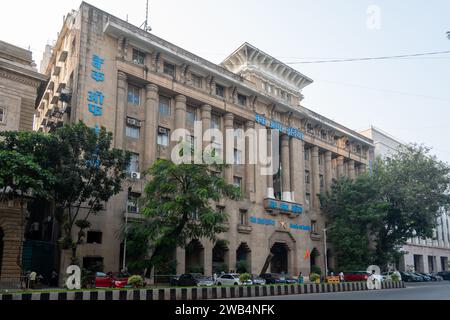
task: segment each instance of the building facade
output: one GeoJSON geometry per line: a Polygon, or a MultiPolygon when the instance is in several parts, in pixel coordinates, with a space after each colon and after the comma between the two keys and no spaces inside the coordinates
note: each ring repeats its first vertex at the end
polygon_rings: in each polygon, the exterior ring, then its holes
{"type": "MultiPolygon", "coordinates": [[[[222,240],[215,243],[195,238],[184,248],[178,248],[175,253],[178,274],[200,269],[208,276],[223,265],[234,271],[237,261],[245,261],[251,273],[260,273],[265,265],[269,265],[268,271],[308,275],[312,264],[325,269],[325,258],[329,258],[329,267],[333,266],[332,251],[324,252],[323,233],[326,224],[317,195],[330,189],[333,179],[343,176],[354,177],[367,169],[374,148],[371,140],[302,106],[302,91],[312,80],[250,44],[245,43],[219,65],[210,62],[90,5],[82,2],[81,7],[67,16],[44,72],[51,78],[37,110],[35,130],[50,131],[64,123],[72,123],[82,120],[91,127],[103,126],[113,133],[114,147],[133,152],[129,178],[124,185],[124,191],[108,202],[106,210],[91,218],[92,227],[87,236],[87,242],[79,251],[84,268],[96,263],[102,263],[105,271],[119,271],[123,266],[123,244],[117,233],[126,221],[141,219],[135,200],[142,194],[145,181],[140,174],[159,158],[171,158],[171,133],[180,128],[195,132],[195,121],[201,121],[201,134],[212,128],[223,130],[229,129],[271,129],[272,134],[265,138],[269,150],[281,158],[274,175],[261,174],[264,164],[250,164],[241,159],[249,159],[253,153],[249,147],[250,139],[246,139],[245,146],[234,150],[234,165],[226,169],[224,176],[226,181],[240,186],[244,196],[241,201],[224,200],[216,204],[218,210],[229,213],[228,232],[218,236],[222,240]]],[[[202,144],[214,143],[214,139],[202,144]]]]}
{"type": "MultiPolygon", "coordinates": [[[[450,246],[450,214],[444,209],[440,209],[440,215],[437,219],[437,227],[434,231],[434,237],[431,239],[423,239],[417,238],[409,239],[407,243],[401,250],[405,253],[397,266],[400,271],[411,271],[431,273],[449,270],[450,246]]],[[[373,127],[361,133],[373,140],[375,147],[375,155],[384,158],[394,154],[405,144],[399,141],[395,138],[379,129],[373,127]]]]}
{"type": "MultiPolygon", "coordinates": [[[[2,41],[0,41],[0,131],[31,131],[33,128],[33,120],[35,112],[35,105],[39,88],[44,87],[47,78],[43,75],[38,73],[33,62],[31,52],[2,41]]],[[[5,286],[18,286],[21,273],[20,264],[20,251],[23,238],[21,235],[21,227],[22,223],[20,205],[17,200],[0,198],[0,287],[5,286]]],[[[0,196],[3,195],[4,190],[0,190],[0,196]]]]}

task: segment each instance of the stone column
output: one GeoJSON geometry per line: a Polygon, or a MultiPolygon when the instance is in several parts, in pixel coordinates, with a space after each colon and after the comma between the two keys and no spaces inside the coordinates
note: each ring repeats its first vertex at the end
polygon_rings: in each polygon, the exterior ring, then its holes
{"type": "MultiPolygon", "coordinates": [[[[274,199],[275,199],[274,185],[273,176],[274,175],[271,174],[267,175],[267,198],[274,199]]],[[[272,158],[272,162],[271,165],[273,168],[274,163],[273,162],[274,154],[271,131],[267,129],[267,156],[272,158]]]]}
{"type": "Polygon", "coordinates": [[[116,108],[115,131],[115,145],[114,143],[116,149],[123,149],[123,144],[125,132],[125,123],[127,104],[127,76],[124,72],[120,71],[118,72],[117,97],[116,108]]]}
{"type": "Polygon", "coordinates": [[[184,248],[177,247],[176,252],[176,257],[177,265],[176,272],[178,275],[187,273],[186,272],[185,268],[186,260],[186,253],[184,248]]]}
{"type": "Polygon", "coordinates": [[[350,160],[348,163],[348,177],[353,180],[354,180],[356,176],[355,171],[355,162],[354,160],[350,160]]]}
{"type": "Polygon", "coordinates": [[[290,154],[289,150],[290,146],[290,137],[286,135],[283,135],[281,140],[281,152],[282,174],[282,201],[292,201],[291,193],[290,170],[290,154]]]}
{"type": "Polygon", "coordinates": [[[291,145],[290,154],[290,161],[291,179],[292,201],[305,205],[305,174],[304,143],[303,141],[295,138],[291,138],[290,145],[291,145]]]}
{"type": "Polygon", "coordinates": [[[151,167],[156,158],[157,153],[156,149],[158,113],[158,106],[159,102],[158,87],[153,84],[148,84],[146,87],[145,115],[146,118],[144,130],[145,134],[144,145],[144,171],[151,167]]]}
{"type": "MultiPolygon", "coordinates": [[[[226,134],[227,130],[233,130],[234,128],[234,115],[231,113],[227,113],[224,118],[224,137],[225,141],[224,156],[225,162],[226,160],[226,156],[229,145],[234,146],[234,135],[232,141],[228,141],[227,139],[227,135],[226,134]]],[[[235,166],[231,165],[225,168],[225,180],[228,184],[232,184],[234,181],[234,167],[235,166]]]]}
{"type": "MultiPolygon", "coordinates": [[[[245,149],[245,177],[246,193],[248,198],[252,200],[252,196],[254,195],[255,191],[255,164],[250,164],[250,159],[255,156],[254,151],[254,144],[253,147],[250,143],[256,144],[256,139],[246,138],[245,149]]],[[[255,129],[255,123],[252,121],[247,121],[245,124],[245,131],[248,132],[255,129]]]]}
{"type": "Polygon", "coordinates": [[[337,177],[340,178],[344,177],[344,158],[343,156],[339,156],[337,159],[337,177]]]}
{"type": "Polygon", "coordinates": [[[209,241],[204,244],[204,249],[203,251],[204,255],[203,259],[204,267],[204,276],[208,277],[212,276],[212,258],[213,260],[212,253],[214,245],[209,241]]]}
{"type": "MultiPolygon", "coordinates": [[[[211,129],[211,115],[212,107],[208,105],[203,105],[201,108],[201,112],[202,130],[202,134],[204,135],[207,130],[211,129]]],[[[205,148],[211,144],[211,141],[203,141],[203,151],[205,151],[205,148]]],[[[202,140],[203,140],[203,136],[202,138],[202,140]]]]}
{"type": "Polygon", "coordinates": [[[332,174],[332,154],[330,151],[326,151],[328,152],[325,152],[325,190],[328,192],[332,191],[331,190],[332,183],[333,179],[332,174]]]}
{"type": "Polygon", "coordinates": [[[320,202],[318,196],[319,193],[320,195],[320,181],[319,160],[319,147],[315,146],[311,148],[311,154],[312,168],[311,166],[312,172],[311,171],[312,179],[312,193],[311,198],[313,206],[312,207],[318,211],[320,208],[320,202]]]}
{"type": "Polygon", "coordinates": [[[187,100],[185,96],[183,95],[177,95],[175,98],[175,129],[185,129],[186,127],[186,112],[187,108],[186,104],[187,100]]]}

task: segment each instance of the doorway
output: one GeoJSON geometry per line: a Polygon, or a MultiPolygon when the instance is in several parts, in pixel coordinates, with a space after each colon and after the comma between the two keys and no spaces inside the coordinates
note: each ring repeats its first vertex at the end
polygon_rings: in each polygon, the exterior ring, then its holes
{"type": "Polygon", "coordinates": [[[288,271],[288,250],[289,252],[288,246],[284,243],[275,243],[271,250],[273,257],[271,261],[271,272],[274,273],[282,273],[286,274],[288,271]]]}

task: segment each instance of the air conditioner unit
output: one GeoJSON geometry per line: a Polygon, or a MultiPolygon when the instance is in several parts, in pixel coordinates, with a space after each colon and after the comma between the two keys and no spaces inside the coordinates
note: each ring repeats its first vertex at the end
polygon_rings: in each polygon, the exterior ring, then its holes
{"type": "Polygon", "coordinates": [[[138,172],[131,172],[130,175],[133,180],[140,180],[141,176],[142,175],[138,172]]]}
{"type": "Polygon", "coordinates": [[[134,61],[133,59],[133,63],[137,65],[142,65],[139,61],[135,59],[134,61]]]}
{"type": "Polygon", "coordinates": [[[135,119],[129,118],[127,118],[127,124],[132,126],[141,127],[141,121],[135,119]]]}
{"type": "Polygon", "coordinates": [[[158,131],[160,134],[167,134],[168,133],[168,129],[160,127],[159,126],[158,131]]]}

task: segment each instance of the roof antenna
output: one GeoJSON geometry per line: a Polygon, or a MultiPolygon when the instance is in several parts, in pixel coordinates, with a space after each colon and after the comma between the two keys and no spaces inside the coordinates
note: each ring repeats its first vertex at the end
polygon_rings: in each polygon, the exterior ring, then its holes
{"type": "Polygon", "coordinates": [[[139,27],[144,29],[143,30],[147,32],[151,32],[152,30],[153,29],[149,26],[148,21],[149,23],[148,19],[149,5],[149,1],[147,0],[146,3],[146,19],[144,23],[139,27]]]}

